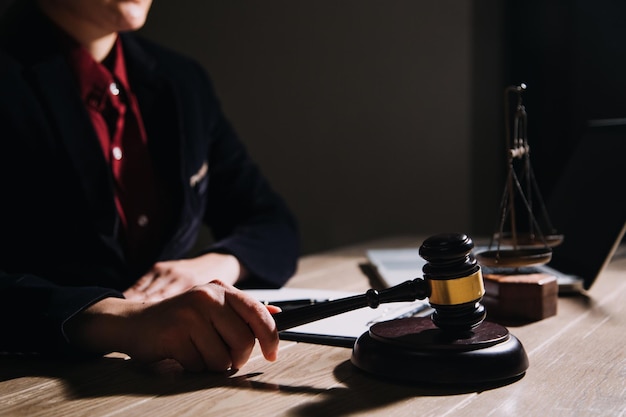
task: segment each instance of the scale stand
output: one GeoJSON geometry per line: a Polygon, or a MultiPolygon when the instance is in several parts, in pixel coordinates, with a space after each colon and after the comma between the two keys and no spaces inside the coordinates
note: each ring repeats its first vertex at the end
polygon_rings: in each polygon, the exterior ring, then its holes
{"type": "Polygon", "coordinates": [[[530,148],[527,136],[527,114],[522,101],[522,94],[527,88],[524,83],[518,86],[510,86],[505,89],[505,118],[507,155],[507,176],[501,201],[499,223],[491,239],[488,250],[477,253],[476,257],[481,264],[491,267],[514,268],[546,264],[552,259],[552,247],[558,246],[563,240],[563,236],[556,233],[552,226],[544,203],[536,181],[530,160],[530,148]],[[528,218],[528,229],[524,234],[517,231],[516,197],[520,200],[528,218]],[[544,233],[534,212],[535,198],[544,224],[543,228],[549,232],[544,233]],[[516,100],[516,107],[514,113],[510,115],[509,104],[513,93],[516,100]],[[508,218],[510,224],[508,231],[504,230],[508,218]],[[494,238],[497,242],[494,250],[494,238]],[[511,126],[511,115],[514,121],[511,126]]]}

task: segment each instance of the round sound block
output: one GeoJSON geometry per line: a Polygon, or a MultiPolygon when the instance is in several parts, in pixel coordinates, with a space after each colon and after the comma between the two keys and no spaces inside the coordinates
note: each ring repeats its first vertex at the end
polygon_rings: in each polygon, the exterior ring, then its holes
{"type": "Polygon", "coordinates": [[[521,343],[503,326],[489,322],[483,322],[474,329],[463,334],[451,334],[436,327],[429,318],[406,318],[377,323],[370,327],[370,331],[360,336],[355,343],[350,361],[357,367],[372,374],[401,381],[447,384],[475,384],[515,378],[523,374],[528,367],[528,358],[521,343]]]}

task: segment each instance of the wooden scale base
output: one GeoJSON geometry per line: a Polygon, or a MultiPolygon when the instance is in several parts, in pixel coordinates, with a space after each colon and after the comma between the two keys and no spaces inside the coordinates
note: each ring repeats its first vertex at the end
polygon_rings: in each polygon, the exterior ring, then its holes
{"type": "Polygon", "coordinates": [[[358,368],[375,375],[398,381],[437,384],[477,384],[514,379],[524,374],[528,367],[528,359],[523,347],[517,338],[501,325],[485,321],[472,330],[461,334],[453,334],[444,331],[435,326],[430,318],[413,317],[378,323],[372,326],[369,331],[358,338],[354,346],[351,361],[358,368]]]}

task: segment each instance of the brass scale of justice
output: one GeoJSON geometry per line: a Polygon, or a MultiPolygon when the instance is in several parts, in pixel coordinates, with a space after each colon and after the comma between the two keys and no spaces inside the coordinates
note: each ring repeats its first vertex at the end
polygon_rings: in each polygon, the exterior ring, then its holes
{"type": "Polygon", "coordinates": [[[520,341],[503,326],[486,320],[486,308],[480,303],[484,294],[483,278],[479,263],[492,267],[515,268],[546,263],[551,259],[552,248],[562,242],[562,236],[555,234],[543,235],[532,209],[533,192],[537,193],[545,221],[550,222],[538,191],[530,163],[526,133],[527,115],[520,96],[527,86],[523,84],[505,88],[505,114],[508,172],[501,204],[498,231],[493,234],[488,250],[472,255],[473,240],[463,233],[444,233],[429,237],[420,246],[419,255],[427,261],[422,270],[423,276],[381,291],[370,289],[366,293],[286,311],[273,315],[280,331],[363,307],[377,308],[382,303],[409,301],[427,298],[434,312],[430,317],[408,317],[376,323],[355,341],[351,358],[352,364],[366,372],[382,378],[411,383],[469,385],[513,381],[523,376],[529,365],[527,355],[520,341]],[[528,214],[530,227],[528,233],[517,233],[514,195],[519,195],[528,214]],[[511,130],[509,121],[509,102],[511,93],[518,97],[511,130]],[[504,233],[506,218],[510,219],[510,232],[504,233]],[[522,173],[520,182],[517,169],[522,173]]]}

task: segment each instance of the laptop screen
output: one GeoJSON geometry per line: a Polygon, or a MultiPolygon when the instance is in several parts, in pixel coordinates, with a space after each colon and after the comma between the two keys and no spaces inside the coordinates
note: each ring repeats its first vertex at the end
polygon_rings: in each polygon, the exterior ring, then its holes
{"type": "Polygon", "coordinates": [[[563,243],[553,248],[552,258],[549,264],[554,269],[583,278],[584,289],[589,289],[598,275],[607,263],[623,238],[626,224],[626,124],[592,123],[582,137],[580,142],[565,167],[547,201],[547,209],[551,220],[558,233],[564,236],[563,243]]]}

